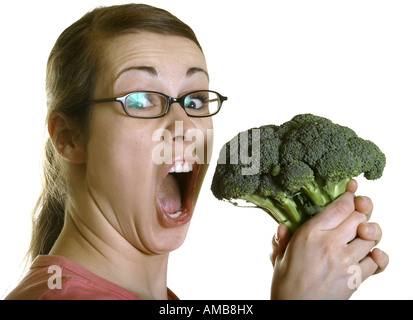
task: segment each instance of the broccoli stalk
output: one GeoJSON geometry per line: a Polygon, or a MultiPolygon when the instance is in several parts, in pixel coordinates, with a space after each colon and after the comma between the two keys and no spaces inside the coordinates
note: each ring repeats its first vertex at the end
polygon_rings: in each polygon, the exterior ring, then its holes
{"type": "Polygon", "coordinates": [[[345,178],[337,182],[331,181],[327,181],[325,184],[324,188],[327,193],[332,201],[334,200],[345,192],[347,187],[348,182],[352,179],[349,178],[345,178]]]}
{"type": "Polygon", "coordinates": [[[267,197],[256,193],[248,195],[244,195],[239,198],[254,204],[269,214],[277,223],[286,225],[292,234],[306,221],[312,216],[321,211],[327,205],[333,201],[345,192],[350,179],[347,178],[337,182],[330,181],[326,182],[322,185],[317,180],[307,183],[301,187],[302,193],[298,193],[294,196],[286,196],[288,195],[273,197],[267,197]]]}
{"type": "Polygon", "coordinates": [[[302,192],[311,200],[313,204],[323,207],[332,200],[324,187],[325,183],[318,177],[316,177],[311,167],[302,161],[295,160],[283,166],[278,179],[282,187],[289,191],[290,193],[295,194],[302,192]]]}
{"type": "Polygon", "coordinates": [[[327,191],[316,182],[312,183],[308,183],[302,186],[301,188],[302,190],[314,204],[320,206],[324,206],[328,204],[331,200],[329,196],[327,191]]]}
{"type": "MultiPolygon", "coordinates": [[[[370,141],[359,138],[353,130],[333,123],[328,119],[308,114],[296,116],[291,120],[279,126],[269,125],[260,127],[261,136],[259,141],[260,153],[260,167],[258,173],[251,175],[242,175],[244,163],[231,163],[233,153],[240,151],[230,147],[230,141],[225,144],[221,154],[226,157],[219,160],[213,178],[211,189],[216,198],[234,203],[233,199],[241,199],[254,204],[269,214],[274,220],[287,226],[291,233],[295,232],[302,224],[346,191],[347,183],[353,178],[363,173],[366,179],[372,180],[380,178],[385,166],[386,160],[385,156],[377,146],[370,141]]],[[[248,144],[248,150],[254,150],[253,146],[248,144]]],[[[249,144],[253,144],[254,139],[248,139],[249,144]]]]}
{"type": "Polygon", "coordinates": [[[346,178],[339,181],[330,181],[320,182],[321,178],[315,178],[315,181],[311,183],[308,183],[302,186],[301,189],[305,194],[315,205],[323,207],[333,201],[338,197],[343,194],[346,190],[348,182],[352,179],[346,178]]]}
{"type": "Polygon", "coordinates": [[[272,175],[261,175],[260,183],[256,192],[252,195],[243,195],[243,199],[253,203],[262,208],[266,208],[268,213],[279,223],[283,223],[291,230],[295,230],[307,219],[306,215],[300,206],[298,202],[294,199],[294,195],[287,190],[282,189],[272,175]]]}
{"type": "Polygon", "coordinates": [[[263,210],[269,214],[277,223],[286,225],[288,229],[293,233],[300,225],[306,221],[306,217],[302,214],[294,201],[290,199],[286,198],[283,200],[274,201],[273,199],[256,194],[250,195],[245,195],[240,198],[254,204],[259,208],[263,210]]]}

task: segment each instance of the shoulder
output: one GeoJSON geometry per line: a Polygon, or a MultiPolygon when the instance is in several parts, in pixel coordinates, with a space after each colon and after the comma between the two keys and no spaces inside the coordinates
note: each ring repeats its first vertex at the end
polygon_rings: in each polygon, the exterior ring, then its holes
{"type": "Polygon", "coordinates": [[[6,298],[10,300],[138,300],[140,298],[127,290],[99,277],[68,259],[56,256],[40,256],[35,259],[26,275],[19,284],[6,298]]]}
{"type": "Polygon", "coordinates": [[[124,296],[115,291],[110,290],[83,279],[71,278],[67,278],[63,277],[62,280],[61,287],[50,288],[43,293],[37,300],[124,300],[128,298],[124,296]]]}

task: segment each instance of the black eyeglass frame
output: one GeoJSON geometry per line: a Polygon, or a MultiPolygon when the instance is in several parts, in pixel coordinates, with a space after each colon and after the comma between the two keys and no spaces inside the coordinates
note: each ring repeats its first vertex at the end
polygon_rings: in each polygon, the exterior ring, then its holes
{"type": "Polygon", "coordinates": [[[228,98],[215,91],[209,90],[198,90],[187,93],[182,96],[178,98],[174,98],[167,95],[163,93],[155,91],[136,91],[128,93],[126,95],[119,97],[99,99],[92,100],[89,102],[93,103],[120,102],[122,105],[124,110],[127,115],[134,118],[147,119],[153,119],[160,118],[164,116],[169,112],[170,106],[174,103],[178,103],[189,117],[199,118],[203,118],[210,117],[217,114],[219,112],[224,101],[228,100],[228,98]],[[130,114],[127,110],[126,104],[126,100],[130,95],[136,93],[154,93],[163,96],[167,99],[167,105],[164,113],[160,115],[151,117],[143,117],[137,116],[130,114]],[[212,114],[200,116],[188,114],[184,105],[185,98],[190,95],[195,94],[201,92],[208,92],[213,93],[217,95],[219,99],[219,104],[216,112],[212,113],[212,114]]]}

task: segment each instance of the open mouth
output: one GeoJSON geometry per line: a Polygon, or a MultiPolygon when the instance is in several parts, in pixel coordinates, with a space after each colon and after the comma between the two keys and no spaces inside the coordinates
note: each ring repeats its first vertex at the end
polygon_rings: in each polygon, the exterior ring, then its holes
{"type": "Polygon", "coordinates": [[[172,165],[166,167],[159,184],[157,194],[158,217],[162,225],[166,227],[173,227],[185,224],[190,220],[192,215],[194,206],[193,201],[193,190],[195,185],[199,164],[177,159],[172,165]]]}

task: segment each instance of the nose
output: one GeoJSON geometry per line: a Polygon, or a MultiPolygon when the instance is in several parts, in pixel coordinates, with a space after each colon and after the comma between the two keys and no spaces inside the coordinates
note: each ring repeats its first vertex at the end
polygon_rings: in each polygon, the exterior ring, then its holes
{"type": "Polygon", "coordinates": [[[198,134],[199,130],[195,122],[196,118],[189,117],[182,106],[182,102],[176,100],[171,103],[169,111],[164,117],[167,122],[165,125],[172,135],[172,146],[174,150],[174,157],[181,157],[185,158],[195,156],[194,152],[198,153],[189,146],[194,143],[193,139],[195,139],[195,145],[199,144],[198,138],[198,134]],[[185,154],[190,151],[191,154],[185,154]]]}
{"type": "Polygon", "coordinates": [[[184,118],[184,117],[188,118],[188,116],[184,108],[184,102],[182,99],[178,98],[170,98],[170,105],[169,110],[166,116],[167,116],[171,113],[179,113],[175,115],[176,118],[176,116],[184,118]]]}
{"type": "Polygon", "coordinates": [[[175,98],[169,97],[169,102],[168,100],[169,106],[166,116],[171,113],[179,113],[174,115],[183,118],[180,120],[182,120],[189,117],[185,109],[185,96],[181,96],[183,97],[175,98]]]}
{"type": "Polygon", "coordinates": [[[171,103],[169,111],[165,118],[168,118],[168,124],[174,130],[175,134],[173,135],[174,139],[183,139],[185,135],[188,131],[197,129],[194,122],[194,118],[189,117],[186,113],[183,107],[181,102],[176,101],[171,103]]]}
{"type": "Polygon", "coordinates": [[[170,131],[173,140],[181,138],[182,139],[187,131],[192,129],[196,127],[194,123],[192,118],[187,115],[183,107],[183,102],[176,98],[170,98],[170,102],[169,109],[166,115],[165,115],[157,120],[162,122],[159,124],[166,130],[170,131]]]}

